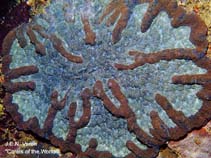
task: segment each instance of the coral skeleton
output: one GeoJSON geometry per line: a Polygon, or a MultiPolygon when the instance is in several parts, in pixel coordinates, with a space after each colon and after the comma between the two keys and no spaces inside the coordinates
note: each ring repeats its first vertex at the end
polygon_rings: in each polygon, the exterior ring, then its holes
{"type": "MultiPolygon", "coordinates": [[[[22,91],[32,92],[38,89],[36,79],[21,81],[15,79],[41,73],[42,71],[36,61],[30,65],[21,66],[14,68],[10,67],[14,60],[12,53],[15,41],[21,49],[26,49],[29,41],[34,47],[34,51],[38,58],[51,58],[45,41],[49,42],[53,49],[52,52],[57,52],[55,56],[60,56],[64,62],[74,64],[73,68],[82,65],[88,59],[82,54],[76,53],[68,48],[67,44],[57,32],[49,33],[45,27],[39,24],[35,20],[27,24],[22,24],[8,33],[4,40],[2,47],[3,61],[2,73],[6,76],[3,85],[7,91],[3,101],[6,110],[12,117],[17,124],[18,129],[31,132],[45,139],[49,140],[51,144],[59,148],[63,153],[72,152],[77,158],[111,158],[117,155],[109,150],[98,150],[99,143],[97,138],[90,137],[89,142],[84,150],[81,144],[76,141],[79,131],[87,127],[90,123],[92,118],[94,102],[92,100],[93,98],[102,103],[103,107],[111,114],[113,118],[120,119],[125,122],[125,126],[129,132],[134,135],[138,142],[146,146],[144,150],[132,140],[126,140],[125,145],[129,151],[124,157],[127,158],[153,158],[157,156],[161,147],[165,145],[168,141],[177,140],[185,136],[193,130],[202,127],[211,120],[211,67],[210,60],[206,55],[208,43],[206,39],[207,28],[203,21],[195,13],[188,13],[182,8],[177,5],[176,1],[170,0],[111,0],[100,14],[99,18],[95,21],[95,25],[107,25],[101,27],[108,27],[112,26],[111,41],[111,46],[116,45],[124,38],[124,32],[127,28],[135,7],[142,4],[149,4],[140,24],[140,29],[142,33],[147,32],[158,15],[162,12],[166,12],[171,21],[171,26],[175,28],[186,26],[190,28],[190,41],[194,46],[194,48],[171,48],[162,50],[146,52],[140,50],[128,49],[126,56],[132,60],[129,64],[126,60],[113,60],[112,66],[103,67],[102,70],[108,69],[113,72],[110,68],[114,69],[119,72],[133,72],[147,65],[159,64],[162,60],[167,62],[183,60],[186,62],[191,61],[196,66],[207,71],[201,74],[175,74],[171,76],[171,84],[183,86],[194,85],[199,85],[202,87],[194,96],[202,101],[202,105],[194,115],[186,116],[181,110],[177,110],[166,96],[158,92],[153,96],[155,101],[176,126],[170,127],[160,116],[160,112],[153,108],[150,113],[151,127],[148,133],[138,122],[137,114],[132,107],[134,106],[128,97],[125,90],[121,86],[122,82],[119,78],[112,75],[101,80],[96,77],[92,83],[86,86],[88,75],[95,71],[95,68],[88,71],[86,70],[95,60],[87,62],[87,66],[80,70],[73,71],[66,80],[77,80],[73,85],[80,85],[80,82],[84,82],[79,98],[80,102],[76,101],[71,95],[73,91],[71,86],[65,85],[66,91],[62,92],[54,87],[50,89],[50,93],[49,97],[50,101],[45,114],[40,115],[46,115],[42,127],[38,116],[33,116],[25,121],[24,114],[19,111],[21,106],[14,102],[14,95],[22,91]],[[59,113],[66,109],[67,112],[68,128],[65,139],[57,136],[54,132],[55,120],[59,113]],[[76,120],[77,110],[80,106],[82,111],[80,117],[76,120]],[[84,71],[81,77],[79,71],[84,71]],[[115,105],[117,101],[120,105],[115,105]]],[[[93,21],[87,16],[80,14],[80,19],[84,35],[83,39],[85,47],[96,49],[103,42],[98,39],[98,33],[93,26],[93,21]]],[[[74,24],[74,21],[69,21],[70,28],[74,24]]],[[[105,55],[100,59],[99,63],[107,56],[105,55]]],[[[93,76],[101,75],[96,72],[93,76]]],[[[107,47],[106,53],[111,50],[107,47]]],[[[45,105],[39,105],[41,108],[45,105]]],[[[50,21],[53,19],[46,19],[50,21]]],[[[112,63],[105,63],[109,65],[112,63]]]]}

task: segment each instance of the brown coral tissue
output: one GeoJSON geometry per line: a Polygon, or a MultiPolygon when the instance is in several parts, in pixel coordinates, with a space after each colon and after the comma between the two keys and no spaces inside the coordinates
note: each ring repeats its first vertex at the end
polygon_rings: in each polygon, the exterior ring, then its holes
{"type": "Polygon", "coordinates": [[[208,44],[207,39],[207,28],[204,22],[194,13],[188,13],[173,0],[110,0],[101,1],[95,0],[78,1],[66,0],[52,0],[43,14],[37,15],[28,23],[24,23],[10,31],[5,38],[2,45],[3,63],[2,71],[5,77],[3,85],[6,92],[3,103],[7,112],[11,115],[19,130],[27,131],[49,142],[60,149],[62,153],[71,153],[78,158],[110,158],[114,157],[137,158],[155,158],[158,154],[159,150],[165,146],[167,142],[179,140],[184,137],[190,132],[203,126],[211,120],[211,65],[210,60],[206,55],[208,44]]]}

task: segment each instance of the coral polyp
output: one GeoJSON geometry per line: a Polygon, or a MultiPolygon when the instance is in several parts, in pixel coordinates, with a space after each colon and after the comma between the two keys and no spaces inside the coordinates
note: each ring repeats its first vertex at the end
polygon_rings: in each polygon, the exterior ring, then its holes
{"type": "Polygon", "coordinates": [[[108,1],[86,0],[88,1],[53,0],[46,9],[45,14],[36,15],[29,23],[21,25],[9,32],[3,42],[3,72],[5,76],[4,86],[6,90],[4,101],[5,108],[11,114],[19,129],[29,131],[41,137],[50,141],[52,145],[59,147],[63,153],[72,152],[76,157],[105,158],[117,157],[134,158],[151,158],[156,157],[160,149],[167,141],[178,140],[194,129],[199,128],[207,123],[211,118],[210,59],[206,57],[207,43],[206,37],[207,29],[203,21],[193,13],[186,13],[184,9],[180,8],[175,1],[159,0],[150,0],[128,1],[120,0],[108,1]]]}

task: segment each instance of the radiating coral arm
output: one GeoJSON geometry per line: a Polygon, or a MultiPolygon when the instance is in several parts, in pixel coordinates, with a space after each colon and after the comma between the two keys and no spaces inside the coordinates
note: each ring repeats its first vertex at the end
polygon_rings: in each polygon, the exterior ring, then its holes
{"type": "Polygon", "coordinates": [[[84,39],[86,44],[94,45],[96,42],[95,43],[96,37],[96,35],[94,31],[93,31],[89,22],[89,18],[85,15],[81,15],[81,17],[84,29],[85,35],[85,39],[84,39]]]}
{"type": "Polygon", "coordinates": [[[191,118],[192,128],[198,128],[204,126],[210,119],[211,121],[211,101],[204,100],[202,105],[201,107],[196,114],[190,117],[191,118]]]}
{"type": "Polygon", "coordinates": [[[148,3],[152,2],[154,0],[130,0],[128,1],[132,1],[132,2],[137,4],[148,3]]]}
{"type": "Polygon", "coordinates": [[[67,140],[65,141],[68,141],[72,143],[75,143],[75,139],[77,134],[77,130],[86,126],[90,120],[91,114],[91,104],[89,100],[90,100],[91,94],[90,90],[87,87],[86,90],[85,88],[81,94],[81,95],[83,102],[83,113],[79,120],[77,121],[74,120],[75,115],[77,106],[78,105],[74,102],[70,104],[69,111],[68,110],[69,124],[70,128],[67,136],[67,140]]]}
{"type": "Polygon", "coordinates": [[[4,56],[5,55],[9,55],[10,51],[11,48],[14,40],[15,40],[16,36],[16,29],[14,29],[10,31],[4,39],[2,45],[2,55],[4,56]]]}
{"type": "Polygon", "coordinates": [[[41,55],[46,55],[46,50],[44,45],[39,41],[38,40],[34,32],[31,27],[30,25],[28,28],[27,26],[27,35],[29,36],[31,43],[35,45],[36,54],[37,53],[41,55]]]}
{"type": "Polygon", "coordinates": [[[136,138],[141,142],[146,145],[151,147],[156,146],[162,145],[164,142],[163,140],[161,141],[153,137],[152,137],[148,134],[140,127],[139,126],[135,117],[130,117],[132,118],[127,119],[128,130],[136,135],[136,138]]]}
{"type": "Polygon", "coordinates": [[[119,2],[123,0],[118,1],[114,0],[116,1],[111,1],[108,5],[103,12],[103,13],[98,20],[98,23],[101,23],[105,18],[107,16],[117,8],[115,7],[119,4],[117,3],[121,3],[119,2]]]}
{"type": "MultiPolygon", "coordinates": [[[[128,21],[130,17],[130,12],[127,6],[125,5],[122,6],[118,9],[121,10],[121,14],[119,20],[118,20],[112,33],[112,41],[114,44],[118,42],[121,38],[122,31],[126,28],[128,21]]],[[[113,22],[113,20],[110,21],[113,22]]]]}
{"type": "Polygon", "coordinates": [[[144,150],[139,148],[135,143],[131,141],[127,141],[126,145],[128,149],[134,153],[139,157],[145,157],[152,158],[157,156],[158,150],[158,149],[153,148],[149,148],[144,150]]]}
{"type": "Polygon", "coordinates": [[[211,101],[211,90],[207,89],[203,89],[201,90],[198,92],[197,92],[196,96],[197,94],[197,97],[203,100],[206,100],[211,101]]]}
{"type": "Polygon", "coordinates": [[[90,89],[86,88],[86,90],[85,88],[81,94],[81,96],[83,103],[82,102],[83,109],[83,113],[79,120],[78,119],[77,125],[77,129],[79,129],[85,127],[89,122],[91,115],[91,105],[90,101],[91,93],[90,89]]]}
{"type": "MultiPolygon", "coordinates": [[[[204,57],[199,60],[198,60],[195,62],[196,66],[200,67],[200,68],[208,70],[207,71],[207,73],[211,73],[211,69],[210,58],[206,56],[204,56],[204,57]]],[[[211,87],[211,86],[208,85],[210,84],[205,85],[209,87],[211,87]]]]}
{"type": "Polygon", "coordinates": [[[27,41],[25,37],[24,32],[25,27],[24,24],[22,25],[18,28],[17,27],[16,35],[18,42],[21,48],[23,48],[27,45],[27,41]]]}
{"type": "Polygon", "coordinates": [[[71,102],[68,113],[69,121],[69,131],[67,135],[66,141],[73,143],[75,143],[75,141],[77,134],[77,125],[74,119],[76,111],[77,106],[76,102],[73,102],[72,104],[71,102]]]}
{"type": "Polygon", "coordinates": [[[167,114],[174,123],[181,128],[188,132],[188,130],[189,132],[191,127],[191,123],[189,119],[189,118],[184,115],[183,112],[179,111],[177,111],[173,108],[171,104],[167,99],[167,98],[159,94],[156,94],[155,99],[158,104],[164,109],[162,110],[165,110],[167,114]]]}
{"type": "Polygon", "coordinates": [[[38,24],[33,24],[31,27],[31,28],[39,33],[45,31],[45,28],[38,24]]]}
{"type": "Polygon", "coordinates": [[[128,7],[126,6],[124,6],[120,8],[121,12],[122,12],[120,17],[112,33],[112,41],[114,44],[118,42],[121,38],[121,34],[124,29],[126,28],[128,21],[130,17],[130,13],[128,7]]]}
{"type": "Polygon", "coordinates": [[[183,137],[187,134],[187,130],[185,130],[181,128],[178,126],[174,127],[169,128],[170,137],[172,137],[168,140],[177,140],[183,137]]]}
{"type": "Polygon", "coordinates": [[[113,25],[116,21],[120,15],[119,12],[120,12],[119,9],[115,9],[117,10],[114,10],[112,14],[110,16],[106,22],[106,25],[109,26],[113,25]]]}
{"type": "Polygon", "coordinates": [[[66,101],[67,98],[65,94],[64,98],[60,101],[58,99],[58,93],[57,91],[53,91],[51,95],[51,103],[50,107],[48,111],[48,114],[46,118],[44,123],[43,132],[49,134],[47,135],[52,135],[53,122],[55,118],[58,111],[64,108],[66,101]]]}
{"type": "Polygon", "coordinates": [[[57,109],[56,111],[52,106],[48,109],[48,113],[44,123],[43,131],[46,135],[46,133],[49,135],[53,134],[52,133],[53,123],[57,113],[57,109]]]}
{"type": "Polygon", "coordinates": [[[168,140],[170,137],[169,129],[167,125],[165,124],[156,111],[151,111],[150,114],[151,121],[153,128],[154,129],[150,129],[150,132],[153,136],[162,141],[168,140]]]}
{"type": "Polygon", "coordinates": [[[153,129],[150,129],[150,132],[153,136],[154,137],[159,140],[165,142],[171,140],[177,140],[182,137],[187,133],[187,130],[179,127],[179,126],[169,128],[159,116],[157,112],[153,111],[152,110],[150,114],[151,120],[151,124],[152,122],[153,129]]]}
{"type": "Polygon", "coordinates": [[[13,79],[21,77],[20,76],[33,74],[38,72],[39,71],[37,67],[33,65],[29,66],[25,66],[17,68],[11,69],[6,73],[5,72],[5,77],[9,79],[13,79]]]}
{"type": "Polygon", "coordinates": [[[77,103],[76,102],[72,102],[70,105],[69,109],[68,114],[70,125],[74,124],[75,123],[74,119],[77,107],[77,103]]]}
{"type": "Polygon", "coordinates": [[[46,30],[40,25],[36,24],[31,26],[33,30],[40,34],[43,38],[49,39],[50,38],[48,34],[45,33],[46,30]]]}
{"type": "Polygon", "coordinates": [[[81,153],[84,155],[82,156],[81,157],[85,156],[83,157],[86,157],[87,156],[91,158],[111,158],[113,157],[111,153],[107,151],[97,151],[96,149],[98,145],[97,140],[93,138],[91,139],[90,139],[88,148],[86,149],[84,153],[81,153]]]}
{"type": "Polygon", "coordinates": [[[114,44],[118,42],[120,40],[122,31],[124,30],[127,25],[128,21],[130,17],[130,11],[128,7],[124,1],[125,0],[115,0],[111,1],[103,12],[98,21],[100,24],[105,18],[105,17],[109,15],[109,17],[106,23],[107,26],[111,26],[110,25],[115,23],[115,21],[117,21],[117,23],[114,28],[112,34],[112,41],[114,44]],[[119,20],[118,18],[119,16],[120,16],[119,20]],[[111,15],[108,14],[112,13],[111,14],[111,15]],[[117,20],[118,19],[118,21],[117,20]]]}
{"type": "Polygon", "coordinates": [[[22,90],[28,90],[26,91],[30,90],[34,90],[36,86],[34,82],[33,81],[29,81],[27,82],[17,82],[11,83],[13,82],[7,82],[3,83],[4,88],[5,86],[6,91],[10,93],[14,93],[22,90]]]}
{"type": "Polygon", "coordinates": [[[84,153],[84,155],[86,155],[90,157],[97,157],[96,149],[98,145],[97,140],[93,138],[91,138],[89,142],[89,146],[88,147],[84,153]]]}
{"type": "Polygon", "coordinates": [[[179,48],[177,49],[167,49],[162,51],[154,52],[146,54],[142,52],[134,51],[129,51],[129,55],[134,57],[134,61],[133,63],[128,65],[115,63],[114,67],[115,66],[118,70],[132,70],[147,63],[152,64],[159,62],[160,60],[164,60],[169,61],[175,59],[181,59],[192,60],[196,60],[202,57],[203,55],[204,54],[197,53],[196,50],[192,49],[187,49],[179,48]]]}
{"type": "Polygon", "coordinates": [[[77,56],[72,54],[65,49],[62,43],[62,40],[60,39],[55,35],[51,35],[50,40],[52,41],[53,45],[54,48],[64,57],[68,60],[72,62],[78,63],[82,63],[83,61],[81,56],[77,56]]]}
{"type": "Polygon", "coordinates": [[[35,133],[41,133],[40,124],[39,126],[39,121],[36,116],[31,118],[30,119],[23,123],[23,125],[29,129],[33,129],[31,130],[35,133]]]}
{"type": "Polygon", "coordinates": [[[172,83],[177,84],[198,84],[202,85],[208,83],[210,83],[211,78],[211,74],[207,73],[208,74],[204,74],[188,75],[176,75],[172,77],[172,83]]]}
{"type": "MultiPolygon", "coordinates": [[[[184,25],[187,25],[188,23],[190,24],[188,21],[192,20],[190,18],[189,20],[190,14],[187,14],[185,9],[183,8],[178,8],[178,9],[173,12],[171,12],[168,8],[167,11],[168,13],[173,16],[171,23],[171,25],[174,27],[178,27],[182,25],[180,24],[184,25]]],[[[195,18],[192,17],[194,21],[195,18]]]]}
{"type": "Polygon", "coordinates": [[[12,56],[8,54],[6,55],[4,55],[2,59],[2,69],[1,70],[3,74],[5,74],[9,72],[10,70],[10,66],[9,66],[12,60],[12,56]]]}
{"type": "Polygon", "coordinates": [[[108,111],[109,111],[114,115],[117,117],[120,117],[121,115],[120,113],[119,115],[119,110],[112,102],[105,93],[103,87],[102,82],[98,80],[98,82],[97,80],[94,86],[93,91],[94,96],[95,96],[99,98],[103,101],[104,105],[108,111]]]}
{"type": "Polygon", "coordinates": [[[142,20],[141,26],[141,30],[142,32],[146,32],[149,28],[150,27],[152,22],[157,16],[161,11],[165,5],[164,5],[161,3],[157,1],[162,1],[160,0],[156,1],[158,0],[154,1],[153,0],[150,4],[149,2],[149,6],[142,20]]]}
{"type": "Polygon", "coordinates": [[[120,107],[119,107],[118,111],[122,117],[126,118],[126,119],[131,117],[135,117],[134,113],[133,112],[129,106],[128,103],[128,101],[122,92],[121,93],[120,87],[115,80],[111,79],[109,79],[108,83],[108,87],[111,89],[112,93],[117,99],[120,103],[120,107]]]}

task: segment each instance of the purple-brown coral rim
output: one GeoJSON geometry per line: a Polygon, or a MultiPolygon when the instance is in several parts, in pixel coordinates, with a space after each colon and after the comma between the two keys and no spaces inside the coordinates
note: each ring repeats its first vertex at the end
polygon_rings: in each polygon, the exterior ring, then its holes
{"type": "MultiPolygon", "coordinates": [[[[90,97],[94,96],[100,99],[103,103],[105,107],[113,116],[122,118],[126,120],[128,129],[130,132],[136,135],[137,139],[149,148],[145,150],[141,149],[132,141],[127,141],[126,146],[132,152],[124,157],[127,158],[135,158],[137,157],[152,158],[156,157],[161,147],[168,141],[180,139],[186,135],[194,129],[202,127],[211,120],[211,70],[210,59],[205,56],[208,44],[206,38],[207,28],[203,21],[195,13],[188,13],[182,8],[177,5],[176,1],[168,0],[138,0],[129,2],[135,5],[148,2],[149,6],[145,14],[140,28],[142,32],[146,32],[150,26],[153,20],[161,11],[165,11],[172,19],[171,23],[172,27],[187,26],[191,27],[190,40],[195,46],[195,49],[169,49],[157,52],[152,52],[152,54],[145,54],[142,52],[129,51],[129,55],[134,56],[134,63],[128,65],[116,63],[115,68],[123,71],[128,69],[132,70],[147,63],[152,64],[156,63],[162,60],[171,61],[169,60],[180,59],[190,60],[198,66],[207,70],[207,73],[198,75],[180,75],[172,77],[172,84],[200,84],[203,88],[197,93],[197,97],[203,101],[202,106],[196,114],[189,117],[187,117],[180,111],[175,110],[167,98],[160,94],[156,94],[155,99],[169,117],[177,126],[169,128],[160,117],[156,111],[150,112],[151,122],[154,128],[150,129],[151,136],[145,132],[137,123],[135,114],[130,107],[127,99],[116,80],[112,79],[108,80],[108,86],[111,90],[113,95],[120,103],[120,108],[116,107],[105,93],[103,83],[99,80],[93,85],[93,89],[85,88],[81,93],[83,112],[81,118],[77,121],[74,120],[76,109],[78,105],[74,102],[72,102],[68,112],[69,124],[69,131],[66,139],[64,140],[55,136],[52,131],[53,126],[53,122],[58,111],[63,109],[67,101],[67,94],[60,100],[58,100],[58,93],[56,90],[51,93],[51,103],[43,128],[41,128],[36,117],[31,118],[27,121],[23,121],[23,117],[18,111],[18,105],[12,103],[13,93],[24,90],[33,91],[36,87],[35,81],[21,82],[12,82],[11,80],[22,76],[37,73],[39,70],[36,65],[26,66],[10,70],[9,66],[12,61],[10,51],[14,40],[17,39],[22,48],[26,45],[25,39],[21,36],[22,32],[21,27],[26,27],[26,31],[32,44],[34,45],[37,53],[42,56],[46,54],[45,45],[38,40],[33,32],[37,31],[43,38],[49,39],[52,43],[54,48],[65,58],[69,61],[79,64],[83,62],[83,57],[74,55],[66,50],[63,45],[61,39],[54,35],[50,35],[46,34],[44,29],[40,26],[36,25],[21,26],[10,31],[5,38],[2,46],[3,62],[2,70],[5,77],[4,86],[6,90],[6,94],[3,101],[6,109],[10,114],[16,123],[19,129],[29,131],[43,138],[47,139],[55,146],[59,147],[62,152],[71,152],[79,158],[85,157],[90,158],[111,158],[113,154],[108,151],[99,151],[96,149],[98,144],[96,139],[92,138],[90,139],[88,148],[83,152],[80,144],[76,144],[75,140],[77,135],[77,130],[84,127],[89,123],[91,115],[91,106],[90,97]]],[[[121,33],[126,26],[130,16],[129,11],[130,9],[124,1],[120,0],[118,2],[115,0],[110,2],[100,18],[98,22],[102,22],[106,16],[113,12],[112,16],[108,18],[107,25],[112,25],[118,19],[116,15],[122,14],[112,33],[112,40],[115,45],[121,38],[121,33]]],[[[88,18],[82,16],[82,22],[84,26],[85,36],[85,44],[95,45],[95,34],[91,27],[88,18]]]]}

